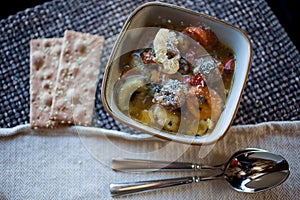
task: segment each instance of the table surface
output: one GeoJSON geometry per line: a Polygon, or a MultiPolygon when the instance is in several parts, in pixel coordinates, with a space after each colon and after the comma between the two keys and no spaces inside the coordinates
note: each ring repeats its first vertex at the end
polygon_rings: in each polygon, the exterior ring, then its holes
{"type": "MultiPolygon", "coordinates": [[[[226,136],[213,146],[193,146],[179,158],[183,161],[193,161],[209,163],[222,162],[239,148],[250,147],[263,148],[282,155],[288,159],[291,165],[291,176],[282,186],[270,191],[253,195],[245,195],[231,190],[225,182],[211,182],[169,190],[134,196],[128,199],[182,199],[209,199],[214,195],[215,199],[296,199],[300,182],[299,164],[300,132],[300,86],[299,82],[300,72],[300,54],[268,5],[265,0],[199,1],[181,1],[169,0],[164,2],[175,4],[216,17],[239,27],[249,35],[253,44],[253,61],[241,103],[232,128],[226,136]],[[254,126],[248,124],[259,124],[254,126]]],[[[124,148],[122,158],[129,152],[134,152],[147,149],[152,151],[159,147],[163,147],[165,143],[157,140],[151,143],[131,140],[125,141],[115,137],[107,142],[107,137],[95,134],[78,136],[76,130],[53,130],[48,133],[28,129],[10,137],[0,137],[0,188],[0,199],[87,199],[110,199],[108,183],[114,182],[156,179],[161,178],[162,173],[137,175],[114,173],[108,164],[115,152],[111,148],[124,148]]],[[[105,36],[106,42],[101,62],[101,72],[115,40],[130,12],[137,6],[145,2],[141,0],[137,1],[124,0],[114,1],[82,0],[54,0],[33,8],[27,9],[0,21],[0,122],[0,133],[16,126],[29,123],[29,41],[33,38],[45,38],[62,37],[65,29],[70,29],[105,36]]],[[[114,120],[104,111],[100,97],[100,88],[96,95],[96,126],[100,128],[120,130],[124,137],[128,135],[128,128],[114,120]]],[[[162,154],[158,154],[157,158],[164,159],[181,152],[182,145],[169,145],[171,149],[162,154]]],[[[169,178],[179,175],[172,173],[163,176],[169,178]]],[[[101,85],[102,76],[100,76],[99,89],[101,85]]],[[[189,174],[181,172],[181,176],[189,174]]]]}
{"type": "MultiPolygon", "coordinates": [[[[228,22],[244,30],[249,36],[253,44],[253,62],[238,112],[233,124],[252,124],[269,121],[300,120],[299,102],[300,98],[299,79],[300,70],[299,53],[267,3],[263,0],[255,1],[246,1],[202,1],[196,2],[188,1],[177,4],[196,11],[211,15],[228,22]]],[[[78,0],[66,1],[54,0],[18,13],[0,21],[1,39],[0,47],[1,51],[0,70],[0,110],[0,127],[14,127],[21,124],[29,123],[29,40],[33,38],[43,38],[62,37],[64,30],[70,29],[102,35],[113,43],[113,39],[117,36],[130,12],[146,1],[117,1],[113,3],[109,1],[90,1],[78,0]]],[[[96,126],[119,130],[121,126],[104,111],[100,96],[100,87],[102,80],[101,74],[96,97],[96,126]]],[[[107,46],[103,56],[103,62],[108,57],[111,47],[107,46]]],[[[173,0],[165,2],[176,4],[173,0]]],[[[101,68],[104,70],[105,62],[101,68]]]]}

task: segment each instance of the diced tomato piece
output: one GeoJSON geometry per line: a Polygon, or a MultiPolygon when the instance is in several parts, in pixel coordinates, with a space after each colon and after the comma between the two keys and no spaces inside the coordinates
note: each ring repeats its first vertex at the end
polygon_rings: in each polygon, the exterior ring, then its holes
{"type": "Polygon", "coordinates": [[[210,101],[210,96],[209,92],[208,87],[203,87],[199,85],[195,86],[190,87],[189,92],[188,90],[188,95],[186,96],[196,96],[198,99],[199,103],[204,103],[206,101],[210,101]]]}
{"type": "Polygon", "coordinates": [[[232,161],[232,165],[237,166],[238,166],[239,162],[237,158],[234,158],[232,161]]]}
{"type": "Polygon", "coordinates": [[[198,42],[205,48],[211,49],[218,41],[218,39],[215,33],[210,29],[199,26],[200,27],[188,27],[184,29],[184,32],[189,36],[198,42]]]}
{"type": "Polygon", "coordinates": [[[205,79],[204,75],[200,74],[196,74],[195,76],[190,79],[190,85],[195,86],[205,87],[206,83],[205,84],[205,79]]]}
{"type": "Polygon", "coordinates": [[[147,51],[143,52],[141,56],[144,64],[155,63],[153,60],[153,55],[151,51],[147,51]]]}

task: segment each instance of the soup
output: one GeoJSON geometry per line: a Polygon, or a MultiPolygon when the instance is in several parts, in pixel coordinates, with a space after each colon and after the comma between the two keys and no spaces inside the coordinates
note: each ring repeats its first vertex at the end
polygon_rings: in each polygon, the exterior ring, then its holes
{"type": "Polygon", "coordinates": [[[138,122],[169,133],[180,133],[189,135],[202,136],[210,133],[221,114],[226,102],[226,99],[231,87],[235,68],[235,54],[232,49],[221,42],[210,28],[204,25],[199,25],[173,30],[165,28],[158,28],[154,38],[149,38],[149,44],[142,48],[136,49],[128,52],[121,56],[119,60],[120,72],[120,77],[115,86],[115,93],[117,104],[122,112],[138,122]]]}

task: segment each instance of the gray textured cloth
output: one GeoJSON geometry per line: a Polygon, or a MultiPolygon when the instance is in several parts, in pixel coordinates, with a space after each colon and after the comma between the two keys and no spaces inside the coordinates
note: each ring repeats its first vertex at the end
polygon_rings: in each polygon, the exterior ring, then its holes
{"type": "Polygon", "coordinates": [[[223,138],[215,144],[207,146],[192,146],[162,141],[147,135],[130,135],[126,133],[93,128],[73,127],[67,129],[47,130],[30,130],[27,125],[13,129],[0,129],[0,180],[1,184],[0,191],[0,199],[98,199],[110,199],[109,184],[115,182],[135,181],[187,176],[194,174],[202,174],[198,172],[172,172],[144,174],[130,174],[111,171],[111,159],[116,156],[121,157],[174,160],[212,164],[223,163],[233,152],[245,147],[255,147],[262,148],[281,155],[287,159],[290,165],[291,173],[288,179],[281,185],[271,190],[255,194],[243,194],[235,191],[224,181],[212,181],[149,192],[118,198],[119,199],[289,199],[297,199],[300,194],[300,166],[299,162],[300,136],[300,121],[287,121],[285,122],[273,122],[251,125],[233,126],[223,138]]]}

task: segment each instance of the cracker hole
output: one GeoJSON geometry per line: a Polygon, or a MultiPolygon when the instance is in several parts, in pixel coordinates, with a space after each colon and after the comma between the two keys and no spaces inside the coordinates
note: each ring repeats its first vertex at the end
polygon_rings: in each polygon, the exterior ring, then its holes
{"type": "Polygon", "coordinates": [[[39,54],[35,54],[33,60],[33,64],[35,67],[37,71],[41,68],[44,63],[45,57],[46,56],[42,56],[39,54]]]}
{"type": "MultiPolygon", "coordinates": [[[[50,89],[50,84],[49,83],[45,83],[43,86],[44,89],[50,89]]],[[[50,91],[49,93],[51,93],[50,91]]]]}
{"type": "Polygon", "coordinates": [[[51,46],[50,42],[46,42],[45,45],[46,49],[47,48],[51,46]]]}
{"type": "Polygon", "coordinates": [[[76,66],[73,70],[73,76],[76,77],[79,71],[79,68],[77,67],[76,66]]]}
{"type": "Polygon", "coordinates": [[[69,55],[70,57],[70,52],[71,51],[67,50],[64,52],[64,56],[68,57],[69,55]]]}
{"type": "Polygon", "coordinates": [[[81,54],[85,54],[87,50],[87,46],[84,44],[80,42],[79,42],[75,44],[75,52],[79,52],[81,54]]]}

